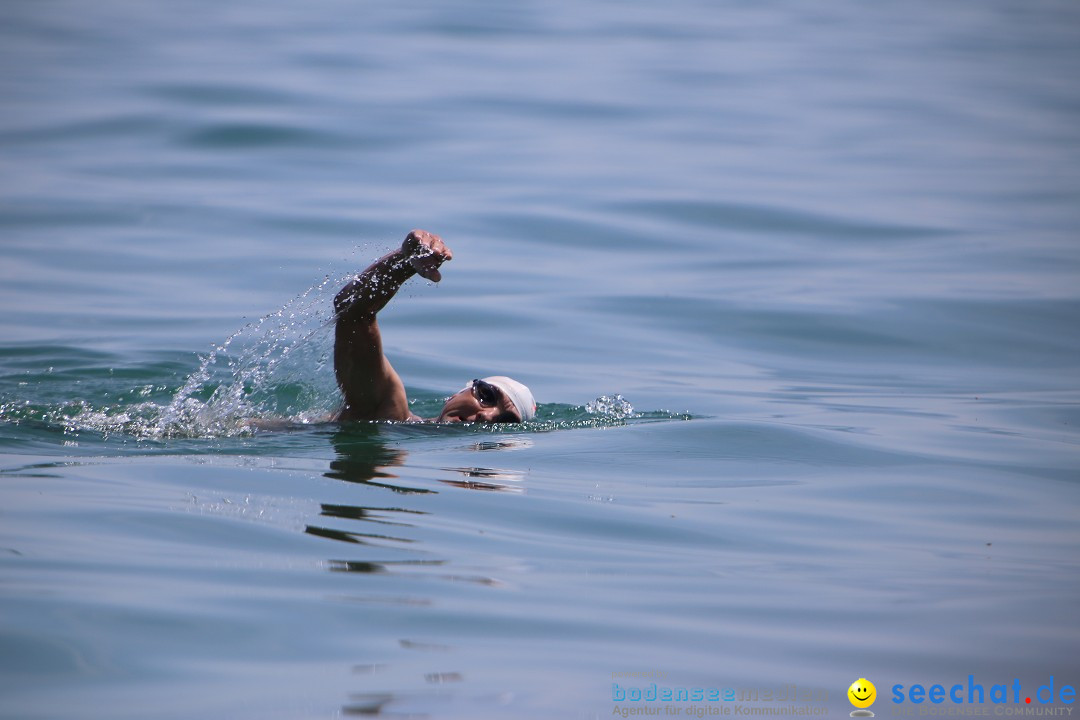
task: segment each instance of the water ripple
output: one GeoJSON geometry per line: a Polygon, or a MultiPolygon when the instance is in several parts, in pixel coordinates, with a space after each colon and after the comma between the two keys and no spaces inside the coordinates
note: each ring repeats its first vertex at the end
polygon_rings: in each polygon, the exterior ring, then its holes
{"type": "Polygon", "coordinates": [[[181,136],[180,141],[183,146],[207,150],[234,150],[283,147],[290,148],[315,148],[340,146],[343,140],[333,133],[289,125],[279,124],[247,122],[220,123],[203,127],[181,136]]]}

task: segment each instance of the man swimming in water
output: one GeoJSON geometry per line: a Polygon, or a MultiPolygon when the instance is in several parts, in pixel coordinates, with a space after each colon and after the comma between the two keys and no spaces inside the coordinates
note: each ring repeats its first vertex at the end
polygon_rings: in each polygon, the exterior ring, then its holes
{"type": "MultiPolygon", "coordinates": [[[[454,256],[439,236],[423,230],[412,230],[404,240],[401,247],[376,261],[338,293],[334,301],[336,316],[334,359],[336,378],[344,396],[344,404],[338,420],[383,420],[418,421],[423,419],[410,412],[403,383],[383,353],[381,336],[376,316],[409,278],[416,274],[435,282],[441,281],[440,266],[454,256]]],[[[536,404],[528,387],[503,375],[474,380],[447,400],[435,422],[524,422],[535,416],[536,404]]]]}

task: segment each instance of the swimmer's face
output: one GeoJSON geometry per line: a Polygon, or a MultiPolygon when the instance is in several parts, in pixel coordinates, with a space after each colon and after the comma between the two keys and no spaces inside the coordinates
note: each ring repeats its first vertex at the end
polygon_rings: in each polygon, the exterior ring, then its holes
{"type": "Polygon", "coordinates": [[[481,380],[473,380],[470,384],[447,400],[437,420],[439,422],[521,422],[521,418],[516,408],[507,396],[497,387],[481,380]]]}
{"type": "Polygon", "coordinates": [[[849,699],[853,706],[857,708],[866,708],[873,704],[876,698],[876,688],[872,683],[864,678],[860,678],[849,687],[848,694],[849,699]]]}

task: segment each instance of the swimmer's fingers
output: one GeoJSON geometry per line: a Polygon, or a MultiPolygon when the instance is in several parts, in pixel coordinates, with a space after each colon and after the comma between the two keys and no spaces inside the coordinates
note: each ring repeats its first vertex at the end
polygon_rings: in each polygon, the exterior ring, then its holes
{"type": "Polygon", "coordinates": [[[443,262],[451,260],[453,256],[452,252],[445,244],[439,236],[423,230],[413,230],[406,238],[402,245],[402,249],[415,271],[423,277],[438,283],[441,279],[439,268],[443,262]]]}
{"type": "Polygon", "coordinates": [[[414,258],[411,263],[418,274],[427,279],[436,283],[441,281],[441,272],[436,268],[428,268],[423,266],[418,260],[414,258]]]}
{"type": "Polygon", "coordinates": [[[402,243],[402,249],[410,258],[414,257],[423,258],[432,257],[437,258],[439,263],[452,259],[452,252],[439,236],[424,230],[412,230],[402,243]]]}

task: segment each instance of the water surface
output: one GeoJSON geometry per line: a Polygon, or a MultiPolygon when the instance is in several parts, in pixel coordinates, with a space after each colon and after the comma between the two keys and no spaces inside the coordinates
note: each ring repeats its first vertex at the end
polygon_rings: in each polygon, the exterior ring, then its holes
{"type": "Polygon", "coordinates": [[[670,686],[823,688],[831,716],[850,711],[844,691],[859,676],[877,683],[883,713],[892,684],[1078,682],[1078,476],[1080,263],[1080,14],[1071,2],[1000,0],[969,5],[832,3],[516,4],[193,3],[168,7],[110,0],[90,6],[63,0],[0,7],[0,715],[15,718],[271,717],[594,718],[611,716],[613,673],[660,672],[670,686]],[[329,359],[333,292],[415,226],[441,233],[456,255],[438,286],[414,279],[382,315],[385,346],[419,411],[431,413],[470,377],[508,373],[530,384],[541,406],[535,423],[497,428],[325,423],[337,400],[329,359]],[[251,419],[283,421],[278,430],[253,430],[251,419]]]}

